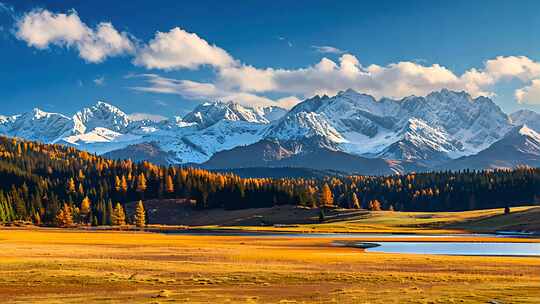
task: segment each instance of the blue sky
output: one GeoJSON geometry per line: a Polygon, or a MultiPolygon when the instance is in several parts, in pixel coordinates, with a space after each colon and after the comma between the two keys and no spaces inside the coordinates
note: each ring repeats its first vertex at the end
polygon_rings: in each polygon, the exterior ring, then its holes
{"type": "Polygon", "coordinates": [[[488,95],[507,112],[523,108],[540,111],[540,1],[379,1],[209,1],[12,1],[0,0],[0,114],[13,114],[39,107],[48,111],[71,113],[98,100],[106,100],[130,113],[139,112],[167,116],[183,114],[201,101],[217,99],[234,99],[244,104],[291,106],[299,100],[320,93],[332,94],[349,87],[377,96],[399,97],[424,94],[444,87],[468,91],[474,95],[488,95]]]}

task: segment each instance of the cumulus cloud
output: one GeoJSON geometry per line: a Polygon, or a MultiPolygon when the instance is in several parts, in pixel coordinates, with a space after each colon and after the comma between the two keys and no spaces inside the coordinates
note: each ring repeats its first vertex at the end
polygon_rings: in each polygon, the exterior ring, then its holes
{"type": "Polygon", "coordinates": [[[63,46],[77,49],[81,58],[88,62],[95,63],[101,62],[107,58],[133,52],[135,48],[134,44],[128,34],[124,32],[118,32],[111,23],[105,22],[99,23],[94,30],[81,21],[76,11],[71,11],[66,14],[60,13],[53,13],[47,10],[39,9],[28,12],[23,15],[16,23],[16,37],[26,42],[28,46],[34,47],[40,49],[46,49],[50,45],[63,46]]]}
{"type": "Polygon", "coordinates": [[[321,46],[313,45],[312,47],[316,52],[326,54],[342,54],[346,52],[338,48],[330,46],[321,46]]]}
{"type": "Polygon", "coordinates": [[[299,69],[276,69],[270,68],[260,69],[247,65],[230,67],[219,70],[218,75],[218,82],[222,87],[247,92],[256,92],[260,93],[275,92],[297,95],[307,97],[316,94],[334,94],[342,90],[350,88],[379,97],[387,97],[400,98],[412,95],[425,95],[433,91],[444,88],[467,91],[474,96],[493,96],[493,87],[497,82],[514,79],[518,79],[525,82],[540,76],[540,64],[522,56],[499,57],[486,61],[482,69],[471,69],[460,75],[439,64],[423,65],[416,62],[403,61],[382,66],[374,64],[363,66],[357,58],[350,54],[343,54],[337,62],[327,58],[322,58],[317,64],[299,69]]]}
{"type": "Polygon", "coordinates": [[[229,91],[218,86],[212,83],[207,83],[188,80],[181,80],[163,77],[155,74],[143,74],[139,75],[131,75],[130,78],[137,77],[142,77],[147,81],[147,85],[130,87],[137,91],[145,92],[180,95],[184,98],[194,100],[209,100],[234,101],[247,106],[277,106],[289,108],[297,104],[300,100],[292,96],[275,100],[262,96],[250,93],[234,91],[229,91]]]}
{"type": "Polygon", "coordinates": [[[176,69],[196,69],[203,65],[207,65],[217,67],[225,67],[233,65],[235,61],[226,51],[214,45],[209,44],[207,41],[201,38],[196,34],[187,32],[177,27],[167,32],[157,32],[154,38],[142,49],[138,53],[134,61],[135,64],[151,69],[175,70],[176,69]]]}
{"type": "Polygon", "coordinates": [[[518,102],[522,104],[527,104],[540,105],[540,79],[535,79],[531,81],[531,84],[515,91],[515,97],[518,102]]]}

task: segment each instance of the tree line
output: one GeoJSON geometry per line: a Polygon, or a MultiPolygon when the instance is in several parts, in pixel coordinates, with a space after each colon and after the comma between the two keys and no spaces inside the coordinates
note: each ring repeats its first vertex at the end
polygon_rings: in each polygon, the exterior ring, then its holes
{"type": "Polygon", "coordinates": [[[160,166],[147,162],[136,163],[129,160],[111,160],[67,146],[45,144],[0,136],[0,222],[30,221],[34,224],[68,226],[76,223],[92,225],[119,225],[130,223],[153,222],[145,215],[143,201],[153,199],[184,199],[195,208],[202,209],[215,208],[234,209],[267,207],[286,204],[316,207],[364,208],[374,210],[417,211],[454,211],[513,206],[538,202],[540,197],[540,169],[523,167],[512,170],[450,171],[386,176],[361,176],[329,177],[317,179],[291,178],[241,178],[232,174],[212,172],[196,168],[187,168],[176,166],[160,166]],[[127,203],[136,203],[135,214],[128,216],[125,211],[127,203]]]}

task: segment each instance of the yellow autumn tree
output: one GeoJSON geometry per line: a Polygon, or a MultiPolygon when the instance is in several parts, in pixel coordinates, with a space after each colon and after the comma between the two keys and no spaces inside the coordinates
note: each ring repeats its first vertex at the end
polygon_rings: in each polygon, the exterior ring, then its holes
{"type": "Polygon", "coordinates": [[[67,189],[68,193],[72,193],[76,192],[76,187],[75,182],[73,178],[70,178],[68,181],[67,185],[67,189]]]}
{"type": "Polygon", "coordinates": [[[322,188],[322,190],[320,196],[320,205],[323,207],[328,207],[333,206],[334,202],[333,200],[333,196],[329,186],[325,183],[322,188]]]}
{"type": "Polygon", "coordinates": [[[115,176],[115,190],[118,192],[122,191],[121,190],[121,181],[119,177],[117,176],[115,176]]]}
{"type": "Polygon", "coordinates": [[[91,202],[87,195],[82,201],[81,203],[80,214],[83,222],[87,222],[88,221],[91,209],[91,202]]]}
{"type": "Polygon", "coordinates": [[[62,209],[57,213],[56,218],[57,225],[60,227],[69,227],[73,225],[73,218],[72,211],[71,207],[67,204],[64,204],[62,209]]]}
{"type": "Polygon", "coordinates": [[[166,191],[169,193],[173,193],[174,191],[174,186],[172,178],[170,175],[167,175],[166,178],[166,191]]]}
{"type": "Polygon", "coordinates": [[[144,206],[142,200],[140,200],[137,204],[135,212],[135,223],[137,227],[144,227],[146,224],[146,219],[144,206]]]}
{"type": "Polygon", "coordinates": [[[120,186],[121,184],[121,191],[125,193],[126,191],[127,193],[128,185],[127,181],[125,177],[125,176],[122,176],[120,186]]]}
{"type": "Polygon", "coordinates": [[[143,192],[147,189],[147,185],[146,180],[144,173],[141,173],[138,177],[137,182],[137,186],[136,190],[139,192],[143,192]]]}
{"type": "Polygon", "coordinates": [[[356,209],[360,209],[360,202],[356,194],[357,193],[353,193],[352,195],[351,202],[351,207],[356,209]]]}
{"type": "Polygon", "coordinates": [[[125,213],[123,208],[121,204],[119,203],[117,203],[113,211],[112,218],[112,225],[119,226],[124,225],[126,224],[125,219],[125,213]]]}

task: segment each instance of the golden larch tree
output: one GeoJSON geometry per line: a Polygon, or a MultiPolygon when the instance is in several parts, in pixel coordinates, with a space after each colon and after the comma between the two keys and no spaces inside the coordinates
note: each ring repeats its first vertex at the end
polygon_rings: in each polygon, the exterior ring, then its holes
{"type": "Polygon", "coordinates": [[[137,182],[137,186],[136,190],[139,192],[143,192],[147,189],[147,185],[146,180],[144,173],[141,173],[138,177],[137,182]]]}
{"type": "Polygon", "coordinates": [[[142,200],[140,200],[137,204],[134,217],[135,219],[135,223],[137,227],[144,227],[146,224],[146,219],[144,206],[142,200]]]}
{"type": "Polygon", "coordinates": [[[83,221],[87,222],[91,209],[91,202],[87,195],[82,201],[81,204],[80,213],[82,217],[83,221]]]}
{"type": "Polygon", "coordinates": [[[351,200],[351,207],[356,209],[360,209],[360,202],[356,194],[356,193],[353,192],[351,200]]]}
{"type": "Polygon", "coordinates": [[[125,176],[122,176],[121,183],[121,191],[125,193],[126,191],[127,193],[128,185],[128,184],[125,176]]]}
{"type": "Polygon", "coordinates": [[[333,206],[334,201],[333,200],[333,196],[329,186],[325,183],[322,188],[322,190],[320,196],[320,204],[322,207],[326,207],[333,206]]]}
{"type": "Polygon", "coordinates": [[[75,182],[73,178],[70,178],[68,181],[67,185],[67,189],[68,193],[72,193],[76,192],[76,187],[75,182]]]}
{"type": "Polygon", "coordinates": [[[174,186],[172,178],[170,175],[167,175],[166,178],[166,191],[169,193],[173,193],[174,191],[174,186]]]}
{"type": "Polygon", "coordinates": [[[116,206],[113,211],[112,218],[112,225],[119,226],[124,225],[126,224],[125,219],[126,219],[124,210],[121,204],[117,202],[116,206]]]}
{"type": "Polygon", "coordinates": [[[73,218],[72,211],[71,207],[67,204],[64,204],[62,209],[57,213],[56,217],[56,221],[59,227],[68,227],[73,225],[73,218]]]}

